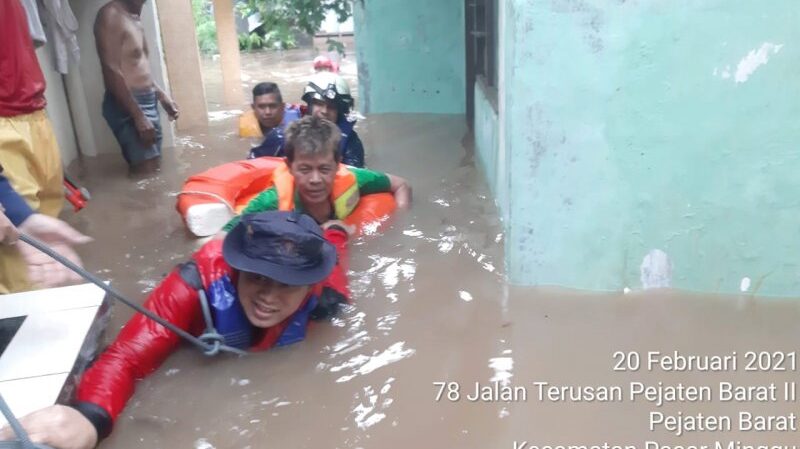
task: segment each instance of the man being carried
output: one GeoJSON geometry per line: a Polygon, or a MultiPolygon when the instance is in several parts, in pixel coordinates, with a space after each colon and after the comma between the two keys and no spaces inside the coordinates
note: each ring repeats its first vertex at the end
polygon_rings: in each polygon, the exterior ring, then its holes
{"type": "Polygon", "coordinates": [[[250,150],[249,159],[266,156],[283,157],[284,153],[285,129],[288,125],[301,117],[301,111],[298,106],[284,103],[280,90],[277,84],[270,82],[264,82],[256,85],[253,89],[253,101],[251,106],[258,122],[261,133],[264,138],[263,142],[250,150]]]}
{"type": "Polygon", "coordinates": [[[162,137],[158,107],[159,101],[172,120],[177,119],[179,112],[176,103],[154,82],[148,60],[149,52],[140,16],[145,0],[113,0],[99,10],[94,27],[95,38],[106,90],[103,105],[103,114],[121,147],[122,153],[132,172],[153,170],[158,168],[160,162],[162,137]]]}
{"type": "MultiPolygon", "coordinates": [[[[308,216],[294,213],[273,211],[245,216],[224,240],[210,240],[188,262],[172,271],[148,297],[145,307],[194,335],[198,335],[211,324],[224,338],[225,345],[257,351],[294,343],[304,339],[309,316],[316,303],[318,283],[330,274],[345,249],[346,233],[333,224],[324,231],[308,216]],[[210,309],[211,323],[204,320],[201,291],[205,294],[210,309]]],[[[156,370],[181,342],[178,336],[138,313],[122,329],[117,337],[79,381],[76,402],[71,406],[55,405],[30,414],[20,420],[33,442],[46,444],[56,449],[90,449],[111,432],[112,425],[133,393],[136,381],[156,370]]],[[[9,428],[0,430],[0,441],[14,437],[9,428]]]]}
{"type": "MultiPolygon", "coordinates": [[[[256,196],[242,211],[242,215],[272,210],[297,211],[308,214],[321,224],[332,220],[343,220],[356,208],[362,195],[385,192],[393,193],[398,208],[408,208],[411,201],[411,187],[405,179],[392,175],[365,169],[350,167],[340,163],[339,152],[340,131],[332,122],[315,116],[307,116],[293,123],[287,128],[285,145],[286,163],[276,168],[273,174],[274,185],[256,196]]],[[[327,289],[330,294],[322,295],[316,314],[321,317],[335,314],[339,303],[349,302],[349,292],[341,289],[327,289]]],[[[323,284],[346,285],[346,269],[334,272],[323,284]]],[[[218,237],[222,237],[239,223],[238,217],[227,224],[218,237]]]]}

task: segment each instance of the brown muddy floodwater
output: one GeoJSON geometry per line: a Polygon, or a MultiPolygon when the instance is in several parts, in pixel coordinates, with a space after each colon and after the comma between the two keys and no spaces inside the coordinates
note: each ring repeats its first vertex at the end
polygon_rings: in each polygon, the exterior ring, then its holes
{"type": "MultiPolygon", "coordinates": [[[[369,117],[358,125],[371,167],[407,177],[414,184],[414,208],[398,216],[378,234],[352,242],[350,281],[356,303],[331,323],[315,323],[304,342],[241,359],[225,356],[209,360],[188,346],[178,351],[157,371],[142,382],[102,448],[315,448],[520,448],[550,445],[633,445],[640,449],[658,449],[645,441],[668,445],[713,444],[740,441],[744,444],[788,444],[798,441],[797,432],[737,432],[739,412],[777,416],[797,412],[797,401],[784,399],[784,383],[797,380],[797,371],[745,372],[746,351],[795,351],[800,337],[798,302],[734,297],[712,297],[669,292],[610,295],[507,287],[503,272],[503,234],[489,192],[474,166],[462,166],[463,117],[426,115],[383,115],[369,117]],[[721,372],[648,370],[648,351],[725,356],[737,351],[738,368],[721,372]],[[621,402],[539,400],[534,382],[580,387],[621,386],[625,396],[621,402]],[[631,381],[662,390],[674,386],[713,387],[711,400],[687,400],[659,405],[641,395],[628,401],[631,381]],[[719,382],[747,385],[777,384],[776,401],[720,401],[719,382]],[[651,412],[678,417],[731,415],[731,431],[692,430],[711,426],[708,421],[683,424],[684,433],[660,423],[650,430],[651,412]],[[469,401],[476,384],[517,387],[515,396],[469,401]],[[614,351],[638,352],[641,365],[637,371],[615,372],[614,351]],[[435,382],[458,383],[447,385],[439,402],[435,382]]],[[[185,177],[215,165],[245,156],[249,144],[235,136],[235,117],[213,121],[210,128],[179,138],[177,148],[166,150],[162,173],[149,179],[128,179],[121,156],[113,154],[75,164],[70,170],[94,195],[88,208],[67,218],[96,241],[82,249],[85,264],[130,297],[143,299],[162,277],[202,243],[187,232],[173,206],[185,177]]],[[[109,334],[114,335],[131,314],[117,305],[109,334]]]]}

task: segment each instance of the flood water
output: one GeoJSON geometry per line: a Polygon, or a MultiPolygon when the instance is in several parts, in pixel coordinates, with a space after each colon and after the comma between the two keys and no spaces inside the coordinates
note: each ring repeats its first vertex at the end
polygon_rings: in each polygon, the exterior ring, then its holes
{"type": "MultiPolygon", "coordinates": [[[[797,372],[744,373],[744,354],[746,350],[795,351],[800,340],[800,309],[797,302],[736,297],[714,297],[672,292],[617,294],[595,294],[553,289],[507,287],[503,271],[503,231],[486,185],[474,167],[462,166],[464,121],[459,115],[371,115],[358,126],[371,167],[407,177],[414,187],[414,208],[397,216],[377,234],[352,241],[350,282],[355,303],[330,323],[314,323],[305,342],[239,359],[225,356],[209,360],[186,345],[153,374],[142,382],[103,448],[456,448],[513,448],[515,444],[633,444],[644,449],[646,440],[669,444],[710,444],[737,439],[747,444],[787,444],[798,441],[796,432],[692,432],[680,437],[661,426],[649,431],[650,412],[737,416],[743,409],[758,414],[783,415],[798,410],[796,401],[730,402],[710,401],[657,406],[641,399],[619,403],[538,401],[533,381],[579,386],[628,385],[632,382],[716,386],[722,380],[750,386],[797,380],[797,372]],[[613,372],[615,351],[647,352],[677,350],[687,354],[727,355],[736,350],[740,363],[737,372],[702,372],[613,372]],[[527,401],[471,402],[467,399],[476,381],[489,386],[495,380],[501,385],[527,387],[527,401]],[[439,388],[433,382],[458,382],[459,400],[436,399],[439,388]]],[[[96,241],[81,249],[86,267],[101,274],[127,295],[141,300],[170,269],[202,244],[186,231],[175,209],[175,195],[186,176],[245,155],[249,144],[237,138],[235,117],[213,121],[210,128],[179,137],[177,148],[166,151],[162,172],[153,178],[128,179],[121,156],[112,154],[74,164],[69,170],[94,194],[89,207],[68,219],[96,241]]],[[[115,334],[131,313],[117,305],[109,334],[115,334]]]]}

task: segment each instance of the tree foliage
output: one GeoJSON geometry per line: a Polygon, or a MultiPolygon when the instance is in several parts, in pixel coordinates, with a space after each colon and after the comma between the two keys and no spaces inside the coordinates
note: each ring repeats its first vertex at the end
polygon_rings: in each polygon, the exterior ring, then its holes
{"type": "Polygon", "coordinates": [[[318,30],[329,11],[333,11],[341,23],[345,21],[351,16],[351,7],[350,0],[244,0],[237,4],[237,10],[244,18],[259,12],[264,24],[259,28],[263,29],[264,42],[266,47],[281,48],[291,48],[295,46],[295,31],[299,31],[307,34],[312,35],[318,30]]]}
{"type": "Polygon", "coordinates": [[[216,26],[211,9],[211,4],[210,0],[192,0],[193,13],[196,30],[196,34],[200,51],[205,54],[214,54],[218,52],[217,36],[216,31],[216,26]]]}
{"type": "MultiPolygon", "coordinates": [[[[264,48],[283,49],[293,48],[297,45],[295,36],[297,32],[313,35],[320,27],[328,11],[333,11],[340,22],[346,21],[351,15],[351,0],[241,0],[236,3],[236,11],[242,17],[248,17],[256,13],[260,14],[263,24],[251,33],[242,33],[239,37],[240,49],[245,50],[252,50],[264,48]]],[[[216,29],[211,0],[192,0],[192,4],[199,46],[202,53],[214,53],[218,52],[216,29]]],[[[328,40],[329,50],[335,49],[343,53],[343,45],[336,40],[328,40]]]]}

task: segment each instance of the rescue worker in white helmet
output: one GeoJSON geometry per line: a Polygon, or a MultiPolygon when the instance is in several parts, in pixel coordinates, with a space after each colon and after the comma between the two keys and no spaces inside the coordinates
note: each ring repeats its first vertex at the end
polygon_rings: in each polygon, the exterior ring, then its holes
{"type": "Polygon", "coordinates": [[[354,103],[347,81],[339,75],[331,72],[321,71],[312,76],[305,89],[301,100],[307,103],[309,114],[326,119],[336,124],[341,132],[340,150],[341,162],[348,165],[360,168],[364,168],[364,147],[355,129],[356,119],[350,113],[354,103]]]}

